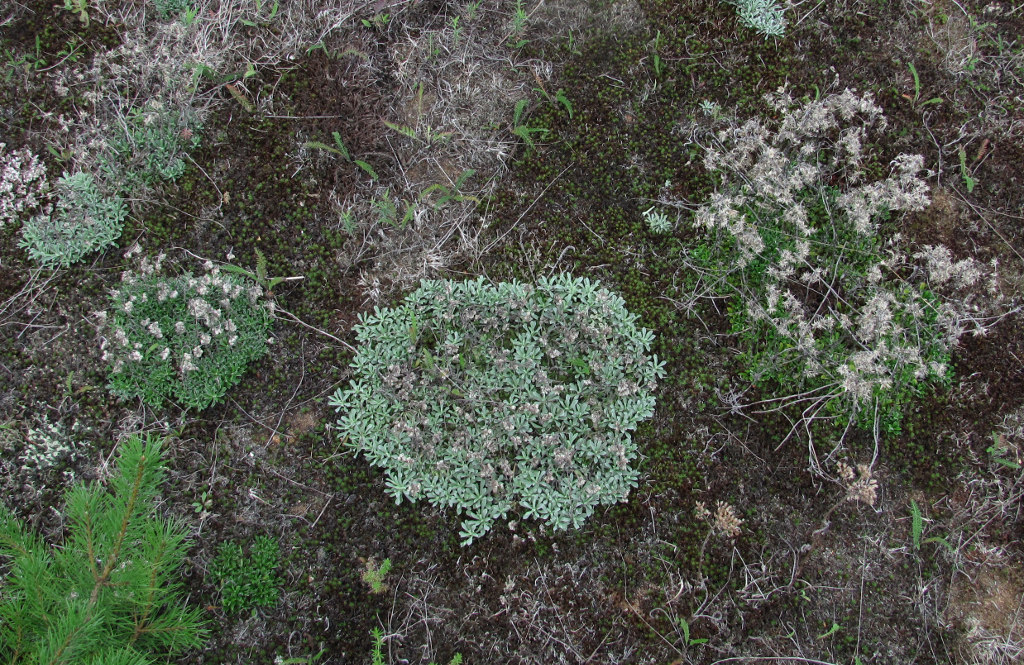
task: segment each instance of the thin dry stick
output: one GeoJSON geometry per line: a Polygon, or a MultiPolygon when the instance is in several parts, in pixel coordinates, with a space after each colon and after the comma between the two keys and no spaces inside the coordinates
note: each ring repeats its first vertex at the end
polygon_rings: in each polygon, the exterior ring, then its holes
{"type": "Polygon", "coordinates": [[[520,215],[507,231],[498,238],[490,243],[480,254],[485,254],[502,241],[515,229],[525,216],[540,200],[547,192],[573,165],[570,164],[554,178],[520,215]]]}
{"type": "Polygon", "coordinates": [[[346,342],[323,330],[306,323],[293,314],[277,306],[275,312],[287,315],[292,321],[334,340],[342,345],[354,353],[357,352],[355,348],[346,342]]]}

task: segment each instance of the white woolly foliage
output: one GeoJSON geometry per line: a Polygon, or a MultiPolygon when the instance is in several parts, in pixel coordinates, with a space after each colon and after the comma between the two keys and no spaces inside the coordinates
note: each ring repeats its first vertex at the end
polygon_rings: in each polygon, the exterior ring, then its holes
{"type": "Polygon", "coordinates": [[[83,259],[89,254],[106,248],[115,243],[121,235],[127,208],[120,195],[107,195],[102,191],[92,173],[78,172],[72,175],[65,173],[56,187],[57,202],[51,213],[49,208],[23,221],[19,245],[27,250],[30,258],[46,268],[67,267],[83,259]]]}
{"type": "Polygon", "coordinates": [[[736,6],[738,18],[743,25],[760,33],[766,37],[782,37],[785,32],[786,20],[784,16],[784,8],[773,0],[725,0],[729,3],[736,6]]]}
{"type": "Polygon", "coordinates": [[[518,504],[525,518],[540,518],[556,529],[579,527],[598,505],[624,501],[639,477],[632,465],[638,454],[630,432],[653,413],[655,382],[665,373],[656,357],[647,357],[654,334],[635,325],[637,317],[626,310],[622,299],[591,281],[565,275],[541,279],[538,284],[433,281],[426,280],[398,308],[377,309],[356,327],[360,348],[353,361],[354,378],[347,389],[339,389],[330,401],[342,414],[337,427],[344,442],[387,471],[387,491],[398,500],[425,498],[433,504],[458,507],[466,516],[462,524],[463,545],[479,538],[518,504]]]}

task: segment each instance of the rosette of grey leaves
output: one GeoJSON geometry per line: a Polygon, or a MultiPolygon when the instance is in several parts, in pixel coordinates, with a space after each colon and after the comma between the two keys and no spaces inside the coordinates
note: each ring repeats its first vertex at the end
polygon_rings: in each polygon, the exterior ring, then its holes
{"type": "Polygon", "coordinates": [[[745,26],[759,32],[766,37],[782,37],[785,32],[786,21],[784,15],[784,8],[772,0],[727,0],[725,1],[736,6],[739,20],[745,26]]]}
{"type": "Polygon", "coordinates": [[[541,279],[537,286],[514,282],[489,285],[481,278],[463,282],[426,280],[396,308],[377,309],[361,318],[356,332],[360,346],[352,365],[355,375],[347,389],[339,389],[329,402],[342,414],[338,423],[341,440],[387,472],[386,488],[397,501],[425,498],[435,505],[458,508],[465,513],[461,535],[465,546],[481,536],[518,504],[525,518],[539,518],[557,530],[580,526],[598,505],[622,501],[637,483],[638,473],[631,465],[638,453],[630,432],[653,413],[656,381],[666,373],[656,356],[648,357],[654,333],[636,326],[637,316],[627,311],[623,300],[591,280],[564,275],[541,279]]]}
{"type": "Polygon", "coordinates": [[[24,221],[21,231],[22,237],[18,244],[26,249],[30,258],[46,268],[67,267],[83,259],[86,255],[106,248],[115,243],[121,235],[127,210],[124,200],[118,195],[105,195],[99,188],[93,175],[85,172],[79,172],[72,175],[65,174],[59,181],[57,188],[57,205],[51,214],[44,212],[24,221]]]}

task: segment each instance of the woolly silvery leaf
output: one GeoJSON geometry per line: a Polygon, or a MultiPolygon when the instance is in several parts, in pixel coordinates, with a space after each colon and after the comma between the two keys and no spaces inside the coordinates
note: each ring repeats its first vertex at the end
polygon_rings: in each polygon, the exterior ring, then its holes
{"type": "Polygon", "coordinates": [[[624,500],[639,476],[630,464],[638,455],[630,434],[638,422],[653,415],[653,385],[665,373],[656,357],[648,357],[654,334],[635,325],[637,317],[626,310],[624,301],[592,281],[564,275],[541,279],[539,284],[426,281],[397,308],[379,309],[361,318],[356,334],[361,344],[352,365],[355,376],[348,388],[338,391],[330,401],[342,414],[337,425],[343,441],[388,472],[387,491],[398,500],[424,498],[437,505],[458,507],[467,516],[461,529],[464,545],[480,537],[517,504],[558,530],[581,524],[597,506],[624,500]]]}

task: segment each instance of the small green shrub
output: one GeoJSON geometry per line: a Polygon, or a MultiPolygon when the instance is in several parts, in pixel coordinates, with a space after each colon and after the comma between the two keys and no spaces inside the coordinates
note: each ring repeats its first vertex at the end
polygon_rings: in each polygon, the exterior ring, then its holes
{"type": "Polygon", "coordinates": [[[139,273],[125,272],[120,288],[112,292],[110,312],[104,314],[103,358],[111,365],[110,389],[124,399],[137,397],[156,407],[169,398],[188,408],[204,409],[220,400],[228,389],[239,382],[249,363],[263,356],[267,350],[272,305],[265,300],[262,287],[235,275],[225,274],[207,261],[205,274],[196,278],[190,273],[169,277],[160,275],[162,254],[154,264],[144,261],[139,273]]]}
{"type": "Polygon", "coordinates": [[[154,503],[162,478],[160,440],[132,437],[122,444],[117,467],[108,492],[99,485],[77,486],[67,494],[65,513],[69,532],[59,547],[51,547],[23,526],[7,508],[0,504],[0,557],[9,560],[0,590],[0,661],[9,665],[103,663],[133,665],[162,662],[182,650],[201,646],[207,630],[200,609],[184,605],[178,571],[186,554],[188,529],[178,522],[159,518],[154,503]]]}
{"type": "Polygon", "coordinates": [[[67,267],[79,261],[87,255],[112,245],[121,235],[127,211],[124,201],[120,196],[102,194],[92,174],[80,172],[73,175],[66,174],[58,181],[56,209],[50,214],[39,214],[23,221],[19,245],[28,250],[29,257],[45,267],[67,267]]]}
{"type": "Polygon", "coordinates": [[[486,284],[483,279],[462,282],[425,280],[398,308],[379,309],[362,317],[356,331],[360,346],[352,365],[356,378],[332,397],[331,404],[344,414],[338,423],[341,440],[387,471],[387,490],[397,501],[424,498],[436,505],[457,507],[467,515],[462,524],[463,545],[483,535],[516,504],[525,509],[524,518],[540,518],[556,529],[579,527],[598,505],[623,501],[639,476],[631,466],[638,452],[629,432],[653,413],[655,380],[664,375],[663,364],[648,356],[654,333],[635,326],[637,316],[626,311],[624,301],[592,281],[563,275],[541,279],[537,286],[515,283],[486,284]]]}
{"type": "Polygon", "coordinates": [[[222,607],[229,614],[252,610],[258,607],[268,607],[277,603],[281,581],[275,572],[279,565],[279,547],[277,541],[267,536],[257,536],[253,541],[247,557],[241,545],[235,542],[222,543],[210,570],[214,578],[220,585],[222,607]]]}

